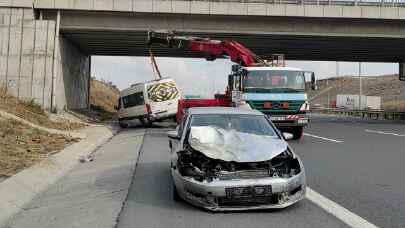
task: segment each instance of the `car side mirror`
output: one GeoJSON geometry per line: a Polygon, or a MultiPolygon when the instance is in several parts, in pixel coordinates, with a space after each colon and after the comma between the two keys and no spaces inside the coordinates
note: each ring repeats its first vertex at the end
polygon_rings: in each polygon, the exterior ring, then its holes
{"type": "Polygon", "coordinates": [[[178,135],[178,131],[174,130],[175,131],[168,131],[167,134],[170,139],[176,140],[180,140],[180,137],[178,135]]]}
{"type": "Polygon", "coordinates": [[[282,134],[285,140],[288,141],[292,139],[293,139],[293,134],[285,132],[282,133],[282,134]]]}
{"type": "Polygon", "coordinates": [[[241,68],[242,67],[238,64],[234,64],[234,66],[233,64],[231,70],[234,72],[238,72],[241,68]]]}

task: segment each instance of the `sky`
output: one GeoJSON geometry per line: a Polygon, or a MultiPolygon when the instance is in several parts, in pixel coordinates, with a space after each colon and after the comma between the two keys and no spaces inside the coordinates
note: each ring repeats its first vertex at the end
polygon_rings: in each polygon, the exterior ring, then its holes
{"type": "MultiPolygon", "coordinates": [[[[172,77],[185,95],[199,95],[205,97],[211,97],[218,92],[224,92],[227,82],[227,76],[230,72],[233,63],[227,59],[218,59],[214,61],[207,61],[203,59],[179,58],[155,58],[163,77],[172,77]]],[[[151,80],[155,79],[149,57],[127,57],[93,56],[91,74],[95,77],[112,83],[118,86],[119,89],[124,89],[135,83],[151,80]]],[[[286,65],[292,67],[297,67],[306,70],[315,72],[317,79],[332,77],[336,76],[336,62],[316,61],[287,61],[286,65]]],[[[369,76],[391,74],[398,74],[398,64],[394,63],[362,63],[362,76],[369,76]]],[[[357,76],[359,72],[358,63],[348,62],[339,62],[339,76],[353,75],[357,76]]]]}

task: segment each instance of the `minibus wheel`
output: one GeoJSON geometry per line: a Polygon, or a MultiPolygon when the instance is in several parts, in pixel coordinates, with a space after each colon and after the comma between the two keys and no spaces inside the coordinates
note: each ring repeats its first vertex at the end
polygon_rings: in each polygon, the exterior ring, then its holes
{"type": "Polygon", "coordinates": [[[119,126],[122,128],[127,128],[128,126],[129,125],[121,121],[119,121],[119,126]]]}
{"type": "Polygon", "coordinates": [[[152,121],[148,118],[143,118],[143,117],[139,119],[141,123],[144,127],[151,127],[152,125],[152,121]]]}

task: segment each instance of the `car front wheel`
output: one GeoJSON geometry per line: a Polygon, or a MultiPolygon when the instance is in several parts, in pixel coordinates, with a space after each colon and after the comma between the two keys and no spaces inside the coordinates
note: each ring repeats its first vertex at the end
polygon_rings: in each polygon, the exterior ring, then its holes
{"type": "Polygon", "coordinates": [[[173,195],[173,200],[176,201],[181,201],[181,199],[180,195],[179,195],[176,187],[174,183],[173,184],[173,189],[172,187],[173,195]]]}

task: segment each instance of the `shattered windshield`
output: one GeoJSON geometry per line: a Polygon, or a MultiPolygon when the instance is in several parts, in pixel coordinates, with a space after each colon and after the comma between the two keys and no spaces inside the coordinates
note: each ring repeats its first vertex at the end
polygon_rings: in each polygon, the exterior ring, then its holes
{"type": "Polygon", "coordinates": [[[204,126],[215,126],[219,128],[230,130],[235,130],[239,132],[259,135],[272,136],[277,136],[274,130],[267,120],[266,120],[264,116],[256,115],[241,115],[207,114],[201,114],[197,115],[193,115],[191,121],[191,127],[204,126]]]}
{"type": "Polygon", "coordinates": [[[244,81],[244,90],[248,92],[261,92],[265,92],[270,90],[280,92],[297,92],[305,90],[305,80],[304,73],[301,71],[272,70],[267,71],[260,70],[262,71],[250,71],[244,81]]]}

